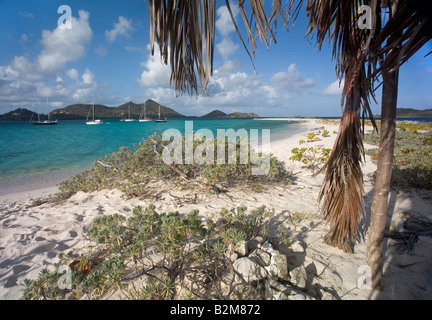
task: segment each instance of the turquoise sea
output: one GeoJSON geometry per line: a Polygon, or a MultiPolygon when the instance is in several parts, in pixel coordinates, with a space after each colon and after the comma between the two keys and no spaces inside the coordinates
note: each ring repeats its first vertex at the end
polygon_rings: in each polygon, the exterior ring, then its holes
{"type": "Polygon", "coordinates": [[[167,129],[176,129],[183,133],[185,132],[185,121],[193,121],[193,127],[194,131],[204,128],[212,130],[215,136],[218,129],[232,129],[237,130],[243,128],[250,132],[249,129],[258,129],[261,137],[261,129],[270,129],[272,141],[285,131],[295,131],[298,127],[295,121],[239,119],[205,119],[168,119],[167,123],[143,122],[124,122],[117,120],[105,120],[103,124],[97,125],[88,125],[83,121],[59,121],[58,125],[46,126],[36,126],[28,122],[0,122],[0,195],[24,189],[33,189],[54,185],[64,179],[93,165],[94,161],[107,154],[118,151],[120,147],[135,148],[134,144],[138,144],[155,132],[161,134],[167,129]]]}

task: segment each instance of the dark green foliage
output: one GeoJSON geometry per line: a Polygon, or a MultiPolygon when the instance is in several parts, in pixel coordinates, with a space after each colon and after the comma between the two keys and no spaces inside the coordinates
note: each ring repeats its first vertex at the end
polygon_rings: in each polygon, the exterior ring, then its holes
{"type": "Polygon", "coordinates": [[[213,286],[218,286],[221,280],[218,275],[230,270],[232,262],[227,256],[242,241],[250,240],[257,235],[264,235],[265,224],[264,220],[273,216],[275,211],[262,206],[255,210],[248,212],[246,207],[235,208],[210,215],[204,223],[200,217],[197,209],[183,216],[177,212],[167,213],[158,213],[153,204],[145,208],[135,207],[128,218],[117,214],[96,218],[86,234],[95,245],[84,254],[77,255],[71,252],[67,255],[60,254],[53,273],[44,268],[36,280],[25,280],[23,294],[23,299],[56,299],[65,298],[67,293],[72,298],[79,298],[86,294],[91,298],[100,298],[109,291],[120,290],[129,299],[164,299],[179,298],[176,294],[176,285],[187,289],[192,281],[197,289],[195,294],[203,294],[202,298],[228,298],[235,290],[230,290],[227,297],[223,297],[216,287],[211,290],[206,289],[199,277],[203,273],[212,278],[213,286]],[[58,271],[61,265],[68,265],[72,268],[71,287],[60,290],[57,285],[61,275],[58,271]],[[140,277],[146,278],[145,284],[138,290],[134,284],[130,287],[127,282],[140,277]],[[188,282],[182,283],[187,278],[188,282]]]}
{"type": "MultiPolygon", "coordinates": [[[[65,198],[79,191],[89,192],[97,190],[117,188],[122,191],[127,198],[138,197],[152,197],[152,189],[148,186],[157,180],[161,181],[174,182],[178,185],[182,184],[187,187],[196,188],[197,184],[203,186],[209,186],[217,184],[225,188],[240,186],[255,190],[257,185],[263,186],[276,183],[289,184],[291,181],[281,162],[274,157],[270,156],[270,167],[266,175],[252,175],[252,167],[257,166],[252,163],[253,157],[261,156],[250,149],[250,153],[245,157],[250,161],[242,165],[240,161],[242,149],[239,142],[233,146],[234,142],[226,141],[225,164],[210,163],[200,164],[165,164],[162,158],[163,149],[172,141],[163,141],[160,135],[155,134],[138,145],[135,151],[123,147],[117,152],[107,155],[95,162],[93,167],[61,183],[58,189],[62,192],[57,196],[65,198]],[[236,160],[234,164],[228,164],[228,148],[234,146],[236,160]]],[[[217,151],[217,140],[214,138],[214,150],[217,151]]],[[[200,144],[194,140],[194,150],[200,144]]],[[[185,148],[183,148],[183,159],[185,159],[185,148]]]]}
{"type": "MultiPolygon", "coordinates": [[[[396,126],[400,129],[396,133],[395,147],[394,164],[392,175],[392,185],[398,187],[409,188],[409,187],[432,190],[432,149],[431,145],[432,137],[432,131],[420,133],[417,131],[425,128],[424,124],[409,124],[403,123],[396,126]]],[[[364,141],[373,145],[379,145],[379,135],[375,133],[365,135],[364,141]]],[[[366,152],[371,156],[373,161],[378,161],[379,149],[372,149],[366,152]]]]}

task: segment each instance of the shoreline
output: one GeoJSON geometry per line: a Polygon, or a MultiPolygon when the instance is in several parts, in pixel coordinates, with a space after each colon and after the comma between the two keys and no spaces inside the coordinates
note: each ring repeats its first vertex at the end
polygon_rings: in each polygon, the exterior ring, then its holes
{"type": "Polygon", "coordinates": [[[71,168],[45,173],[34,173],[18,176],[4,178],[0,180],[2,187],[0,191],[0,202],[7,201],[22,201],[28,198],[35,198],[46,197],[57,192],[59,183],[87,169],[87,166],[82,168],[71,168]]]}
{"type": "MultiPolygon", "coordinates": [[[[85,171],[88,167],[87,166],[80,168],[71,168],[45,173],[33,173],[4,178],[0,179],[2,186],[0,190],[0,202],[7,202],[24,201],[30,199],[44,198],[49,196],[58,192],[58,184],[63,181],[81,172],[85,171]]],[[[276,118],[270,119],[256,119],[259,120],[292,120],[298,122],[294,125],[298,127],[296,128],[288,127],[288,128],[272,135],[270,140],[271,144],[291,138],[311,130],[314,127],[312,119],[300,119],[292,118],[288,119],[276,118]]],[[[273,154],[272,150],[269,151],[273,154]]]]}

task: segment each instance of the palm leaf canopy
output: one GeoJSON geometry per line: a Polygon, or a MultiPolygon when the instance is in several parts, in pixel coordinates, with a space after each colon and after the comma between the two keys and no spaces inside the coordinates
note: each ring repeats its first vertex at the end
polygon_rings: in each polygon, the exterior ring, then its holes
{"type": "MultiPolygon", "coordinates": [[[[333,46],[333,55],[336,60],[336,73],[340,80],[344,79],[344,87],[341,101],[343,112],[339,133],[337,137],[329,160],[324,168],[326,173],[319,197],[325,220],[330,223],[330,229],[326,239],[327,243],[350,253],[352,241],[356,238],[359,221],[362,213],[363,185],[363,178],[360,166],[363,152],[362,133],[360,114],[367,115],[374,121],[368,99],[373,98],[374,86],[382,70],[401,66],[432,37],[431,1],[417,0],[287,0],[284,5],[282,0],[273,0],[271,5],[261,0],[250,0],[246,9],[245,0],[237,0],[252,53],[248,49],[234,18],[229,0],[224,0],[237,32],[249,57],[255,56],[258,38],[269,47],[270,40],[276,42],[275,35],[278,17],[281,17],[286,28],[291,18],[294,22],[305,1],[309,27],[307,36],[315,36],[319,48],[327,39],[333,46]],[[362,5],[367,5],[371,10],[373,19],[370,30],[358,28],[362,5]],[[391,16],[383,28],[381,24],[381,9],[388,6],[387,2],[399,5],[396,14],[391,16]]],[[[171,83],[174,83],[177,93],[206,93],[209,79],[213,72],[216,10],[216,0],[149,0],[149,18],[150,46],[153,54],[155,43],[160,47],[161,59],[171,67],[171,83]]]]}

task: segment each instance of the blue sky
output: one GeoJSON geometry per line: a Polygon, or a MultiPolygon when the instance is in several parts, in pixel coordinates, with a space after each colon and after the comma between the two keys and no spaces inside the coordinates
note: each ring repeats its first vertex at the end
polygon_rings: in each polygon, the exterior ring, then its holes
{"type": "MultiPolygon", "coordinates": [[[[294,27],[288,33],[280,24],[277,34],[277,44],[272,43],[268,51],[264,43],[260,43],[254,63],[257,71],[255,75],[251,63],[240,42],[231,22],[223,1],[217,1],[218,6],[214,74],[209,83],[209,96],[176,96],[175,89],[169,85],[169,68],[161,64],[158,54],[152,57],[148,49],[148,22],[147,1],[137,0],[113,1],[78,0],[70,1],[42,0],[38,1],[18,0],[0,0],[0,113],[23,107],[42,112],[76,103],[97,103],[114,106],[130,101],[141,103],[150,98],[185,115],[202,115],[216,109],[226,112],[254,112],[261,116],[341,116],[340,93],[335,72],[335,62],[332,58],[331,49],[326,43],[320,52],[313,41],[303,38],[306,31],[306,19],[304,7],[294,27]],[[66,4],[71,7],[72,13],[72,30],[59,30],[57,23],[62,14],[57,13],[59,6],[66,4]]],[[[432,48],[432,44],[428,43],[400,70],[398,106],[421,109],[432,108],[432,56],[424,57],[432,48]]],[[[380,113],[380,105],[372,104],[373,113],[380,113]]],[[[234,10],[238,24],[242,23],[238,10],[234,10]]],[[[377,98],[380,104],[380,93],[378,89],[377,98]]]]}

